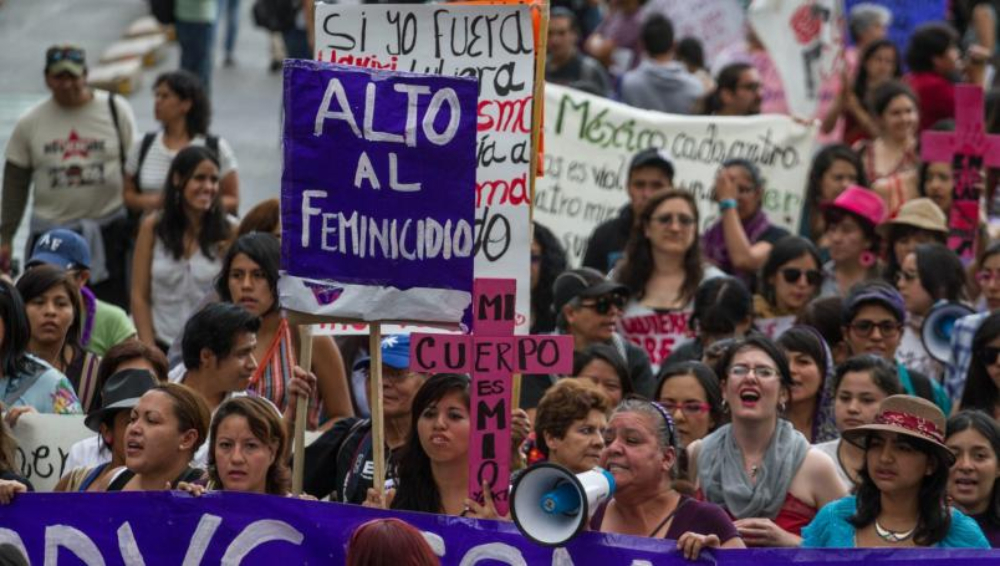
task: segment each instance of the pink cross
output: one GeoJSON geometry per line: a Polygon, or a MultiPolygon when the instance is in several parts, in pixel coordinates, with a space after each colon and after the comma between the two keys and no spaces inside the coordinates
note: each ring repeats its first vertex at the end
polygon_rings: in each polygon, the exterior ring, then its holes
{"type": "Polygon", "coordinates": [[[1000,136],[985,134],[983,116],[983,92],[980,87],[972,85],[957,85],[955,94],[956,110],[956,132],[923,131],[921,138],[922,157],[925,161],[952,162],[952,174],[954,182],[952,206],[950,210],[948,246],[967,262],[974,257],[976,236],[979,222],[979,195],[977,189],[981,184],[983,166],[1000,166],[1000,136]]]}
{"type": "Polygon", "coordinates": [[[483,503],[483,482],[488,484],[496,510],[502,515],[507,514],[511,448],[511,376],[515,373],[567,375],[572,372],[573,340],[572,336],[514,336],[515,316],[515,279],[475,279],[473,294],[473,324],[475,335],[412,334],[411,339],[411,367],[416,371],[430,373],[472,373],[470,408],[472,422],[469,441],[469,497],[483,503]]]}

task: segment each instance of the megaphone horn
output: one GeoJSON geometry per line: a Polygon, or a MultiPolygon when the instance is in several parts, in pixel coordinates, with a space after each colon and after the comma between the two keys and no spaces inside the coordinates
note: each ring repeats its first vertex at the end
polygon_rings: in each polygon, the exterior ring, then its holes
{"type": "Polygon", "coordinates": [[[510,508],[514,523],[523,535],[534,542],[546,546],[561,546],[573,539],[582,530],[600,504],[612,496],[615,488],[614,477],[605,470],[598,468],[575,475],[564,467],[548,462],[543,462],[527,469],[514,480],[510,497],[510,508]]]}
{"type": "Polygon", "coordinates": [[[951,356],[951,339],[955,323],[958,319],[976,313],[971,307],[955,302],[942,302],[936,304],[927,315],[921,328],[921,340],[928,354],[934,359],[940,362],[947,362],[951,356]]]}

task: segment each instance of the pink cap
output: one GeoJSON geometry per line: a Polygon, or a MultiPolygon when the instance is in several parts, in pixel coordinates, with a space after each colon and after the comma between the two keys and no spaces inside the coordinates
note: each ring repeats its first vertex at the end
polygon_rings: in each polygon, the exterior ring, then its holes
{"type": "Polygon", "coordinates": [[[858,185],[851,185],[830,203],[824,204],[824,210],[837,209],[851,213],[859,217],[874,227],[880,224],[886,218],[886,207],[881,197],[874,191],[858,185]]]}

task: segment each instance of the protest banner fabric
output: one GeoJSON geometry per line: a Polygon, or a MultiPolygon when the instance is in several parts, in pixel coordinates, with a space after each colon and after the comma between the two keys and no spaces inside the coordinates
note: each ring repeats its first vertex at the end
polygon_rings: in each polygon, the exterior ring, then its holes
{"type": "Polygon", "coordinates": [[[580,265],[590,233],[600,223],[616,216],[628,200],[626,189],[629,163],[635,153],[649,147],[661,148],[673,159],[675,169],[674,186],[690,191],[698,201],[702,230],[718,219],[717,205],[711,199],[715,176],[722,162],[731,157],[747,158],[759,166],[765,179],[764,210],[773,224],[797,231],[804,200],[806,180],[814,146],[814,128],[801,125],[786,116],[771,115],[735,118],[707,116],[680,116],[642,110],[576,90],[546,83],[546,123],[545,176],[539,179],[535,200],[535,219],[553,230],[561,240],[573,265],[580,265]]]}
{"type": "Polygon", "coordinates": [[[64,415],[29,413],[20,416],[15,426],[10,429],[17,445],[15,453],[15,467],[17,472],[30,481],[37,491],[51,491],[67,471],[66,465],[72,445],[81,440],[98,435],[84,426],[84,415],[64,415]]]}
{"type": "MultiPolygon", "coordinates": [[[[396,517],[418,528],[444,566],[499,564],[514,566],[689,566],[673,541],[585,531],[561,549],[535,545],[519,534],[512,522],[469,519],[421,513],[392,512],[364,507],[251,494],[212,492],[197,498],[178,492],[122,492],[102,494],[29,494],[18,496],[11,505],[0,507],[0,543],[10,543],[26,552],[32,564],[83,563],[89,565],[187,564],[260,565],[285,564],[345,564],[350,537],[358,526],[373,519],[396,517]]],[[[986,566],[996,564],[997,550],[927,549],[785,549],[703,550],[702,560],[721,566],[764,563],[773,566],[816,566],[824,564],[874,565],[889,562],[921,566],[986,566]]]]}
{"type": "Polygon", "coordinates": [[[279,283],[284,308],[334,318],[371,321],[410,320],[459,323],[471,300],[474,237],[475,135],[477,84],[471,79],[392,72],[295,60],[285,64],[284,166],[282,180],[282,267],[287,275],[279,283]]]}
{"type": "Polygon", "coordinates": [[[316,8],[316,31],[315,54],[319,60],[372,68],[473,77],[480,80],[477,131],[475,277],[514,278],[518,281],[516,333],[525,334],[529,328],[530,298],[530,191],[534,73],[534,46],[531,13],[526,5],[379,5],[348,6],[319,3],[316,8]]]}
{"type": "Polygon", "coordinates": [[[747,17],[757,36],[766,48],[780,76],[789,110],[795,115],[805,117],[814,117],[824,83],[837,77],[841,66],[844,40],[844,17],[840,0],[757,0],[751,4],[747,17]]]}

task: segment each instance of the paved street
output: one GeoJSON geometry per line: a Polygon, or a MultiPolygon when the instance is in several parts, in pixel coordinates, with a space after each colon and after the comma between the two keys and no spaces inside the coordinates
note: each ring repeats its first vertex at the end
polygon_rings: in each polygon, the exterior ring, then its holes
{"type": "MultiPolygon", "coordinates": [[[[95,62],[103,51],[122,36],[129,24],[148,11],[146,0],[4,0],[0,10],[0,146],[5,147],[18,116],[47,94],[43,78],[44,51],[51,44],[70,42],[79,44],[86,49],[89,61],[95,62]]],[[[280,75],[268,72],[269,56],[267,34],[253,25],[250,16],[252,0],[242,0],[240,33],[237,44],[236,67],[222,67],[222,37],[216,37],[216,67],[214,75],[212,132],[227,139],[234,148],[239,164],[242,212],[260,201],[278,195],[280,176],[280,144],[279,135],[281,92],[280,75]]],[[[164,59],[156,67],[144,69],[142,85],[129,98],[135,112],[141,133],[158,127],[153,118],[152,84],[159,73],[177,68],[178,52],[177,45],[169,45],[164,59]]]]}

